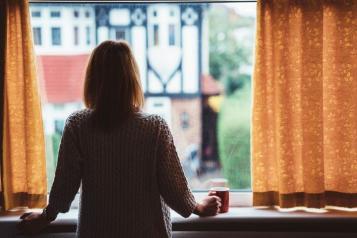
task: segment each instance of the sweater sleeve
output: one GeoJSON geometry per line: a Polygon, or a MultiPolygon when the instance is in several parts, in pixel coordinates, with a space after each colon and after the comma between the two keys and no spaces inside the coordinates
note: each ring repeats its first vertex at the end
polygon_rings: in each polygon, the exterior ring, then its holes
{"type": "Polygon", "coordinates": [[[157,148],[158,148],[157,153],[157,162],[158,182],[161,195],[166,203],[174,210],[182,216],[185,217],[189,217],[195,208],[196,204],[194,197],[189,188],[176,151],[172,136],[168,127],[165,121],[161,118],[160,123],[157,148]]]}
{"type": "Polygon", "coordinates": [[[79,189],[80,184],[82,175],[82,171],[81,158],[79,148],[79,144],[74,132],[73,133],[74,123],[70,118],[67,119],[60,145],[56,170],[55,177],[49,198],[49,203],[46,209],[51,215],[55,217],[59,212],[63,213],[68,211],[73,200],[75,196],[79,189]]]}

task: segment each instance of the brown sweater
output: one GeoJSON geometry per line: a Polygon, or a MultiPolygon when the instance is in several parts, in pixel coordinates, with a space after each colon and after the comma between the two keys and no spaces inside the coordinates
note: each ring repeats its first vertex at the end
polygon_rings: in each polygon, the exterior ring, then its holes
{"type": "Polygon", "coordinates": [[[168,127],[164,120],[158,116],[139,113],[116,129],[110,132],[103,132],[91,127],[88,121],[92,112],[86,109],[73,114],[67,119],[60,147],[58,162],[54,183],[50,193],[48,210],[55,213],[68,211],[76,193],[81,185],[81,192],[80,207],[77,231],[77,236],[82,238],[99,237],[131,237],[135,238],[146,237],[171,237],[171,227],[170,212],[167,205],[184,217],[190,216],[196,205],[194,198],[189,188],[177,155],[172,136],[168,127]]]}

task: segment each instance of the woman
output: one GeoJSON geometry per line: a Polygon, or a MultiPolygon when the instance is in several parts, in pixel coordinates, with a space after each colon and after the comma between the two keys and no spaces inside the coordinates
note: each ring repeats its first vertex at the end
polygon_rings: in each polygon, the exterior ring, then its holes
{"type": "Polygon", "coordinates": [[[221,204],[217,196],[208,196],[200,203],[196,203],[189,188],[180,164],[169,128],[163,119],[158,116],[150,115],[140,112],[144,99],[140,83],[138,68],[133,55],[127,43],[123,42],[106,41],[99,45],[92,53],[86,71],[84,90],[84,101],[87,109],[76,112],[67,119],[61,142],[55,178],[49,197],[49,203],[42,213],[27,213],[22,216],[21,229],[27,233],[36,233],[56,218],[57,214],[67,212],[81,184],[81,198],[77,232],[77,237],[156,237],[171,237],[170,213],[167,205],[184,217],[188,217],[193,213],[202,216],[216,215],[221,204]]]}

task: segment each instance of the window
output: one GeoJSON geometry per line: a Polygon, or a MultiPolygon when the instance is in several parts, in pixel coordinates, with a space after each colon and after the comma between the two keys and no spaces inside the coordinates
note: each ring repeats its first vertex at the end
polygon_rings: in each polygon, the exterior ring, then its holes
{"type": "Polygon", "coordinates": [[[50,14],[51,18],[57,18],[61,17],[61,15],[60,11],[51,11],[50,14]]]}
{"type": "Polygon", "coordinates": [[[52,46],[57,46],[61,45],[61,28],[57,27],[55,27],[51,28],[52,46]]]}
{"type": "Polygon", "coordinates": [[[33,34],[34,44],[39,46],[42,45],[42,31],[41,27],[33,27],[33,34]]]}
{"type": "Polygon", "coordinates": [[[34,18],[42,17],[41,16],[41,12],[39,11],[32,11],[31,13],[31,17],[34,18]]]}
{"type": "Polygon", "coordinates": [[[90,27],[86,27],[86,44],[89,45],[91,44],[91,31],[90,27]]]}
{"type": "Polygon", "coordinates": [[[78,18],[79,16],[79,11],[78,10],[74,10],[73,14],[75,18],[78,18]]]}
{"type": "Polygon", "coordinates": [[[153,35],[154,33],[153,38],[153,42],[154,46],[158,46],[159,44],[159,25],[155,24],[153,27],[153,35]]]}
{"type": "MultiPolygon", "coordinates": [[[[43,108],[45,127],[47,151],[53,158],[57,156],[57,151],[63,120],[74,111],[84,107],[82,101],[81,86],[83,82],[83,72],[92,49],[102,41],[110,39],[117,40],[122,39],[129,40],[139,66],[145,98],[145,111],[161,115],[169,124],[185,174],[191,187],[195,190],[205,190],[210,187],[214,178],[226,178],[231,189],[250,190],[250,137],[251,79],[253,60],[253,50],[255,27],[255,13],[256,3],[235,2],[225,3],[140,3],[105,2],[98,4],[88,2],[72,4],[63,2],[59,3],[31,3],[32,10],[54,13],[53,9],[61,9],[62,13],[68,12],[70,17],[62,17],[57,26],[47,19],[37,18],[33,26],[35,48],[46,42],[50,42],[49,46],[37,51],[38,63],[43,71],[39,77],[43,77],[40,82],[42,96],[46,99],[43,108]],[[120,9],[127,10],[128,14],[120,14],[114,19],[110,19],[110,9],[120,9]],[[40,26],[49,26],[49,31],[34,29],[40,26]],[[84,17],[73,22],[76,12],[84,17]]],[[[47,174],[53,174],[54,170],[49,170],[47,174]]]]}
{"type": "Polygon", "coordinates": [[[74,28],[74,45],[79,45],[79,29],[76,25],[74,28]]]}
{"type": "Polygon", "coordinates": [[[118,40],[122,39],[126,39],[126,35],[124,30],[118,29],[115,31],[115,38],[118,40]]]}
{"type": "Polygon", "coordinates": [[[169,44],[170,46],[174,46],[175,44],[175,37],[176,39],[175,30],[175,26],[174,24],[170,24],[169,27],[169,44]]]}

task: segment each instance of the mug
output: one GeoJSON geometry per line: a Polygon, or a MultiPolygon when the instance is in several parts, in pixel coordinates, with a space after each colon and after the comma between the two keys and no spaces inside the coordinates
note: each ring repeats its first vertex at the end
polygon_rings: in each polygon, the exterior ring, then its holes
{"type": "Polygon", "coordinates": [[[214,195],[218,196],[221,200],[221,204],[222,204],[220,208],[219,213],[224,213],[228,212],[229,204],[229,188],[225,187],[212,187],[210,190],[210,192],[214,192],[214,195]]]}

